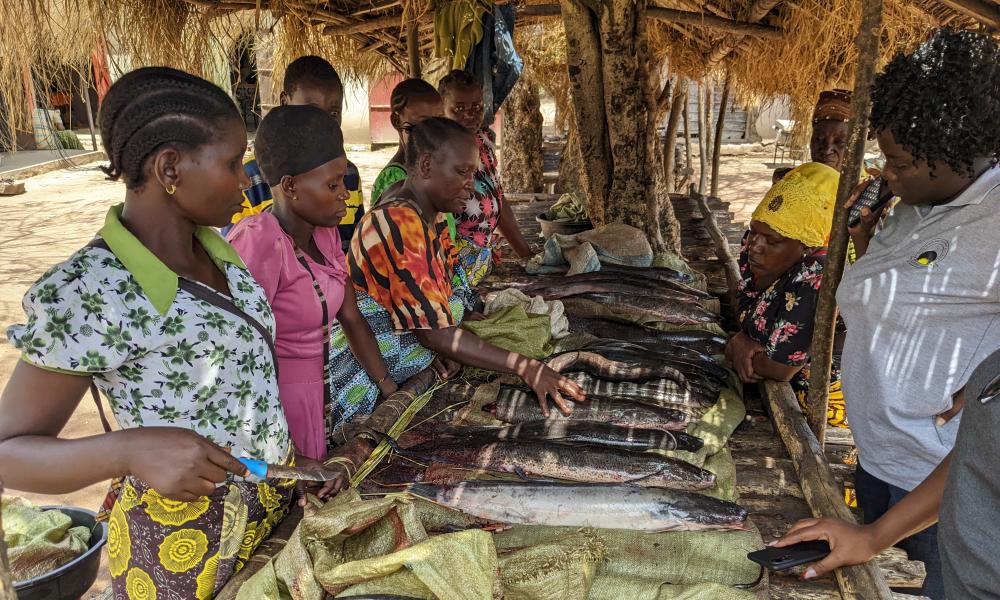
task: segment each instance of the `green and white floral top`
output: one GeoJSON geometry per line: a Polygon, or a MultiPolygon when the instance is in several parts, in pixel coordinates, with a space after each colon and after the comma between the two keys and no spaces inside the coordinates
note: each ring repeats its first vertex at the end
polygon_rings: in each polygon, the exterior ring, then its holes
{"type": "Polygon", "coordinates": [[[290,438],[279,399],[273,343],[276,322],[263,292],[237,254],[214,230],[200,227],[195,236],[226,276],[232,297],[228,297],[198,283],[180,279],[121,224],[121,205],[111,209],[99,234],[101,240],[82,249],[41,277],[29,290],[22,301],[28,323],[11,327],[7,334],[27,362],[44,369],[91,376],[110,403],[120,427],[171,426],[188,428],[241,456],[248,456],[272,463],[286,463],[290,457],[290,438]]]}

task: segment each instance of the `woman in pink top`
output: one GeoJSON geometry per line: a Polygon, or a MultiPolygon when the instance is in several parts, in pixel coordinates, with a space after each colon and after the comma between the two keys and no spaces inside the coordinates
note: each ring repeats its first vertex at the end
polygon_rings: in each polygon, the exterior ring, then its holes
{"type": "Polygon", "coordinates": [[[274,203],[270,211],[241,220],[229,234],[229,239],[265,292],[276,317],[279,393],[293,441],[303,455],[320,460],[327,455],[325,418],[333,396],[329,384],[330,331],[335,321],[340,321],[352,350],[372,381],[377,382],[383,397],[396,389],[368,325],[358,310],[353,289],[347,282],[346,262],[336,226],[345,214],[348,195],[343,180],[348,168],[340,128],[330,114],[312,106],[283,106],[273,109],[262,122],[256,136],[256,156],[262,171],[273,191],[274,203]]]}

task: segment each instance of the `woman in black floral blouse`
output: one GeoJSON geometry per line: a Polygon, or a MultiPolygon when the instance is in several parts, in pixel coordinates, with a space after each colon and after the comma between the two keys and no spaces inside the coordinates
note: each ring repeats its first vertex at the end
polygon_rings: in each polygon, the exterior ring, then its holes
{"type": "MultiPolygon", "coordinates": [[[[806,163],[790,172],[771,188],[754,213],[749,230],[744,238],[739,260],[742,278],[737,287],[740,330],[727,345],[726,354],[743,382],[754,382],[766,379],[790,382],[800,401],[804,402],[808,389],[808,361],[815,314],[827,251],[826,246],[831,224],[839,175],[834,169],[819,163],[806,163]]],[[[836,364],[831,385],[829,419],[833,425],[843,425],[843,397],[840,391],[839,371],[836,364]]]]}

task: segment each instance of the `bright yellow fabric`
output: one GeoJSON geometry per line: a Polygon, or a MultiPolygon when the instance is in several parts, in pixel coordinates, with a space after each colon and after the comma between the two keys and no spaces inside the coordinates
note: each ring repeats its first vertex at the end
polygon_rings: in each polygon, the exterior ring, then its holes
{"type": "Polygon", "coordinates": [[[831,228],[839,178],[839,172],[825,164],[810,162],[799,166],[787,174],[770,189],[752,215],[752,220],[766,224],[779,234],[788,238],[799,240],[808,247],[822,247],[827,245],[831,228]]]}

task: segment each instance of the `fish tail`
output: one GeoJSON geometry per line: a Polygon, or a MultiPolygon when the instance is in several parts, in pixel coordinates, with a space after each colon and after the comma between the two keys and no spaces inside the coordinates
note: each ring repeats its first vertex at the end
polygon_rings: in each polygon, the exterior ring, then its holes
{"type": "Polygon", "coordinates": [[[406,493],[431,501],[436,501],[437,492],[434,486],[423,483],[412,483],[406,487],[406,493]]]}

